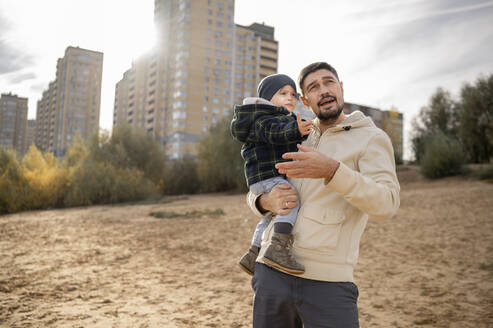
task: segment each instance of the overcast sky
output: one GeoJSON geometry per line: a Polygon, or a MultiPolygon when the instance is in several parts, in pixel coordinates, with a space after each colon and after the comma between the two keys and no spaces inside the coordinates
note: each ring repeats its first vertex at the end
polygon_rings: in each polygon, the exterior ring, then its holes
{"type": "MultiPolygon", "coordinates": [[[[427,102],[431,94],[440,86],[450,91],[456,97],[463,82],[473,82],[481,75],[493,74],[493,1],[480,0],[271,0],[236,0],[235,22],[244,25],[261,22],[275,27],[275,37],[279,42],[279,71],[296,79],[301,68],[314,61],[327,61],[337,69],[344,84],[346,101],[386,109],[395,106],[405,116],[405,140],[408,136],[410,121],[427,102]]],[[[35,118],[36,104],[49,82],[55,79],[56,60],[64,55],[65,48],[70,45],[104,52],[104,57],[101,114],[101,128],[111,129],[115,85],[121,78],[124,71],[130,68],[132,59],[151,47],[154,41],[153,14],[154,0],[0,0],[0,93],[10,92],[29,99],[29,118],[35,118]]]]}

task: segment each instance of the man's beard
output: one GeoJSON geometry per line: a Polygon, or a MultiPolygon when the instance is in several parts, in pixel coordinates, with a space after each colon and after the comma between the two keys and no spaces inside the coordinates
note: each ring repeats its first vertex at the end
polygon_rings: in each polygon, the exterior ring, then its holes
{"type": "Polygon", "coordinates": [[[317,116],[321,122],[325,124],[334,122],[335,121],[339,118],[339,116],[343,110],[344,106],[344,103],[343,103],[336,108],[337,109],[325,111],[320,110],[317,114],[317,116]]]}

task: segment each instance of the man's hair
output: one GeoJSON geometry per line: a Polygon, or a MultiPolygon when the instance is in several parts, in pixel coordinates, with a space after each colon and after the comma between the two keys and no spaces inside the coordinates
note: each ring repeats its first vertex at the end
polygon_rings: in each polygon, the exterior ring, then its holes
{"type": "Polygon", "coordinates": [[[324,69],[328,70],[334,74],[338,81],[340,79],[339,78],[336,70],[329,64],[325,62],[315,62],[303,68],[299,75],[298,82],[303,95],[304,94],[303,85],[305,79],[309,74],[319,70],[324,69]]]}

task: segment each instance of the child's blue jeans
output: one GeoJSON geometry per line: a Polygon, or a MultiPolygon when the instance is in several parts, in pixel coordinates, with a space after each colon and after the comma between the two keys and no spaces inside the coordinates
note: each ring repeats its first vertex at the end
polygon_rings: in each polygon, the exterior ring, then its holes
{"type": "MultiPolygon", "coordinates": [[[[290,185],[294,188],[288,181],[281,176],[277,176],[272,178],[258,182],[250,186],[250,190],[253,194],[257,195],[270,192],[273,187],[277,185],[284,184],[290,185]]],[[[258,224],[252,239],[252,245],[260,248],[261,246],[262,235],[265,230],[269,224],[272,218],[271,216],[264,216],[258,224]]],[[[286,215],[277,215],[275,218],[275,222],[283,222],[290,223],[293,227],[296,221],[299,208],[299,202],[296,207],[292,208],[290,212],[286,215]]]]}

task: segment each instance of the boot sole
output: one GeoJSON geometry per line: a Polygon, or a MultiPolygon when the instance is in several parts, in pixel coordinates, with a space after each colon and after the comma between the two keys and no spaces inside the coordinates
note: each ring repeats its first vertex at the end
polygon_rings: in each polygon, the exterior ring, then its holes
{"type": "Polygon", "coordinates": [[[263,259],[264,263],[271,267],[276,269],[280,271],[285,273],[299,275],[299,274],[303,274],[306,271],[304,270],[299,270],[286,268],[281,266],[277,263],[272,261],[269,259],[265,257],[263,257],[263,259]]]}
{"type": "Polygon", "coordinates": [[[241,269],[246,273],[252,276],[254,275],[254,272],[251,271],[246,267],[240,263],[237,263],[240,268],[241,269]]]}

